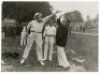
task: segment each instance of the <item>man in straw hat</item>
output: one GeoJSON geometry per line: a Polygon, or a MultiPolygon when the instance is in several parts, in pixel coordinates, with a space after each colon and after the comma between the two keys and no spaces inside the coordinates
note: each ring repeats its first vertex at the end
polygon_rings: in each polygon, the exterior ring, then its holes
{"type": "Polygon", "coordinates": [[[44,61],[43,58],[42,45],[42,31],[45,23],[52,17],[60,11],[56,11],[56,12],[44,18],[42,18],[42,14],[40,13],[35,13],[34,18],[36,20],[33,20],[28,24],[27,29],[30,29],[30,35],[29,35],[27,40],[27,44],[25,48],[24,53],[20,62],[22,65],[24,63],[27,58],[29,54],[29,52],[31,49],[33,42],[37,43],[36,44],[36,49],[37,57],[39,62],[43,67],[45,65],[43,61],[44,61]]]}

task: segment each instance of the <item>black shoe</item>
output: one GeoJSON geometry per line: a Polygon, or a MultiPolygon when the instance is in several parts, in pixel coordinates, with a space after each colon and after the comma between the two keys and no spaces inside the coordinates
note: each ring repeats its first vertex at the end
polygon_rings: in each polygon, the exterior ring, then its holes
{"type": "Polygon", "coordinates": [[[66,70],[69,70],[70,68],[70,66],[65,68],[65,67],[58,65],[57,66],[58,68],[62,68],[66,70]]]}
{"type": "Polygon", "coordinates": [[[68,70],[70,69],[70,66],[66,68],[63,69],[68,70]]]}
{"type": "Polygon", "coordinates": [[[64,68],[62,66],[58,65],[56,66],[59,68],[64,68]]]}

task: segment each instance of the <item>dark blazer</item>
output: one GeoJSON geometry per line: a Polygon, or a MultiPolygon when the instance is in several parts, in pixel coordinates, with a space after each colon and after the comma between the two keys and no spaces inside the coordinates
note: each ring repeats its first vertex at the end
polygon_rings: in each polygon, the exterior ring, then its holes
{"type": "Polygon", "coordinates": [[[56,40],[56,44],[59,46],[65,47],[67,42],[68,36],[69,26],[69,22],[70,22],[69,20],[66,24],[66,26],[64,26],[60,23],[60,19],[61,18],[57,19],[58,29],[57,28],[56,40]]]}

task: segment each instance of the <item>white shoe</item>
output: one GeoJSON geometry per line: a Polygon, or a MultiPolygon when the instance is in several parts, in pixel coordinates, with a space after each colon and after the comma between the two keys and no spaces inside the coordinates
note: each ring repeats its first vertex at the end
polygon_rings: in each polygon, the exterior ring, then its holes
{"type": "Polygon", "coordinates": [[[52,61],[52,59],[49,59],[49,61],[52,61]]]}
{"type": "Polygon", "coordinates": [[[48,59],[44,59],[41,61],[46,61],[48,59]]]}
{"type": "Polygon", "coordinates": [[[22,59],[20,62],[20,64],[23,64],[25,61],[25,59],[22,59]]]}
{"type": "Polygon", "coordinates": [[[39,61],[42,66],[44,66],[46,64],[42,61],[39,61]]]}

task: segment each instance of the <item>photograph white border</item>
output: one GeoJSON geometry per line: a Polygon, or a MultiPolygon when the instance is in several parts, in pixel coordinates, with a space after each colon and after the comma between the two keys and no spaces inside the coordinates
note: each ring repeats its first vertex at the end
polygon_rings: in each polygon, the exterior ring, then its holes
{"type": "MultiPolygon", "coordinates": [[[[1,14],[0,21],[0,26],[1,27],[1,23],[2,21],[1,22],[2,18],[2,13],[1,15],[2,9],[2,2],[5,1],[82,1],[80,2],[84,1],[88,2],[95,1],[99,2],[99,0],[0,0],[0,16],[1,14]]],[[[100,65],[99,63],[100,61],[100,56],[99,58],[100,55],[100,54],[99,54],[98,55],[99,59],[98,57],[98,66],[99,64],[98,68],[98,72],[53,72],[51,73],[53,74],[57,73],[55,74],[63,74],[61,73],[66,74],[66,73],[69,74],[100,74],[99,70],[100,72],[100,67],[99,69],[100,65]]],[[[18,74],[23,74],[24,73],[24,74],[28,73],[33,74],[33,73],[38,74],[48,74],[46,73],[50,74],[51,72],[1,72],[1,74],[12,74],[10,73],[14,74],[12,73],[16,74],[20,73],[18,74]]],[[[100,46],[99,48],[100,44],[99,45],[100,41],[100,36],[99,36],[98,39],[98,53],[99,53],[100,53],[100,46]]],[[[99,22],[99,35],[100,35],[100,24],[99,22]]],[[[0,41],[1,39],[1,33],[2,32],[0,32],[0,41]]],[[[1,56],[1,49],[0,51],[0,58],[1,56]]],[[[0,49],[1,47],[1,41],[0,42],[0,49]]],[[[1,68],[1,63],[0,65],[0,70],[1,68]]],[[[99,11],[100,13],[100,9],[98,9],[99,11]]],[[[99,21],[100,21],[100,19],[99,17],[99,21]]],[[[100,3],[99,6],[100,8],[100,3]]],[[[0,28],[0,30],[1,31],[1,28],[0,28]]],[[[1,62],[1,57],[0,60],[1,62]]],[[[100,15],[98,16],[100,17],[100,15]]]]}

